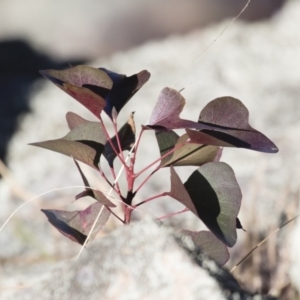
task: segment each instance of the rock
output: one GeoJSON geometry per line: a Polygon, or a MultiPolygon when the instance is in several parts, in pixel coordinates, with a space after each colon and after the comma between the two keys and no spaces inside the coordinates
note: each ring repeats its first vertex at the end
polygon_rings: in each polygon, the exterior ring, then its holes
{"type": "MultiPolygon", "coordinates": [[[[69,0],[62,0],[59,4],[49,0],[28,0],[27,2],[6,0],[0,2],[0,12],[1,26],[0,39],[24,38],[40,51],[45,51],[50,55],[64,59],[77,58],[95,58],[134,47],[152,39],[163,38],[171,34],[180,34],[185,33],[197,27],[204,26],[237,15],[247,1],[234,2],[231,0],[209,0],[186,1],[176,0],[154,1],[143,1],[127,0],[125,4],[117,0],[106,1],[80,0],[75,1],[69,0]]],[[[250,20],[255,20],[269,17],[283,6],[284,0],[252,0],[248,8],[241,17],[250,20]]]]}
{"type": "Polygon", "coordinates": [[[7,146],[11,137],[17,129],[18,121],[22,115],[29,111],[29,100],[31,96],[31,90],[37,80],[41,78],[39,72],[40,69],[55,68],[64,68],[68,66],[68,63],[78,64],[81,61],[67,61],[69,63],[57,62],[37,51],[31,47],[25,42],[20,40],[0,41],[0,51],[1,55],[0,60],[0,98],[2,101],[0,113],[0,134],[1,138],[0,145],[0,159],[5,160],[7,146]]]}
{"type": "Polygon", "coordinates": [[[128,299],[132,300],[149,299],[171,299],[178,300],[185,299],[194,300],[209,299],[214,300],[237,299],[276,299],[257,295],[252,295],[241,289],[235,279],[226,271],[220,268],[215,262],[200,254],[199,249],[195,249],[191,241],[174,234],[170,228],[166,228],[149,219],[142,222],[123,227],[94,243],[84,251],[78,261],[68,261],[57,266],[48,274],[48,278],[37,282],[33,286],[21,290],[2,299],[27,299],[56,300],[71,298],[76,300],[83,299],[97,299],[114,300],[128,299]]]}
{"type": "MultiPolygon", "coordinates": [[[[294,216],[297,210],[297,198],[299,170],[299,126],[300,38],[296,24],[300,18],[300,3],[296,1],[289,1],[281,12],[268,21],[254,24],[249,24],[238,21],[231,25],[204,54],[200,54],[219,34],[229,24],[226,22],[209,27],[204,30],[198,30],[181,37],[177,36],[169,37],[163,41],[149,42],[141,47],[117,54],[108,59],[101,59],[90,64],[97,67],[102,66],[120,73],[132,74],[146,68],[153,74],[150,80],[132,99],[124,108],[119,118],[121,125],[127,118],[130,112],[134,110],[137,126],[145,123],[150,115],[160,91],[166,86],[171,86],[177,89],[185,88],[182,92],[187,101],[182,117],[197,120],[200,111],[208,101],[220,96],[229,95],[240,99],[248,107],[250,114],[250,124],[273,140],[280,150],[278,154],[271,155],[239,149],[225,149],[222,159],[233,167],[244,196],[239,217],[247,233],[239,232],[238,242],[231,251],[232,261],[228,263],[229,268],[241,259],[256,245],[286,220],[294,216]]],[[[64,118],[66,111],[74,111],[86,118],[92,119],[92,115],[67,95],[49,83],[43,83],[42,88],[32,93],[31,106],[32,112],[24,118],[19,131],[10,144],[8,162],[16,181],[22,184],[26,190],[36,195],[56,187],[62,187],[81,184],[81,180],[72,160],[61,155],[25,145],[32,142],[61,137],[67,133],[67,126],[64,118]]],[[[290,250],[288,240],[292,222],[278,235],[266,243],[266,247],[260,247],[234,274],[239,281],[250,290],[272,291],[274,295],[279,295],[286,287],[291,285],[290,274],[291,264],[289,260],[290,250]]],[[[51,229],[37,207],[28,206],[17,213],[7,226],[16,226],[20,231],[26,228],[41,246],[41,252],[53,257],[58,253],[63,253],[67,256],[74,255],[77,250],[51,229]]],[[[75,209],[88,206],[86,200],[69,205],[70,201],[80,190],[72,188],[60,192],[49,193],[39,205],[44,208],[66,209],[75,209]]],[[[168,189],[169,170],[163,170],[137,195],[138,200],[168,189]]],[[[20,202],[14,194],[14,190],[1,183],[0,190],[1,203],[0,217],[3,221],[20,202]]],[[[148,143],[142,145],[139,152],[137,170],[153,160],[158,152],[153,136],[148,133],[142,139],[148,143]]],[[[141,208],[135,214],[136,218],[149,214],[154,218],[161,216],[165,211],[172,212],[179,208],[176,202],[166,199],[164,206],[154,203],[141,208]]],[[[182,214],[182,218],[174,219],[174,223],[185,229],[199,229],[202,225],[191,215],[182,214]]],[[[191,173],[191,169],[178,168],[180,176],[184,179],[191,173]]],[[[36,249],[34,243],[22,243],[27,251],[22,258],[27,257],[28,249],[36,249]]],[[[99,181],[95,174],[85,169],[94,185],[99,181]]],[[[4,257],[12,260],[9,249],[8,245],[4,257]]],[[[294,266],[300,266],[300,261],[295,259],[294,266]]],[[[5,284],[6,277],[2,276],[1,281],[5,284]]],[[[11,236],[11,240],[20,239],[16,236],[11,236]]],[[[21,248],[17,255],[23,254],[21,248]]]]}

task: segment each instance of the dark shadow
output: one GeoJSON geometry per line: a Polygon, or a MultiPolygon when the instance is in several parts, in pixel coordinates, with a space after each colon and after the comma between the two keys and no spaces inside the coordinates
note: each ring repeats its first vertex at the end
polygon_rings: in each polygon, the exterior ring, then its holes
{"type": "Polygon", "coordinates": [[[221,241],[228,245],[228,243],[217,221],[218,216],[220,215],[221,209],[219,202],[218,196],[213,188],[204,176],[199,172],[193,172],[188,181],[184,185],[189,195],[192,200],[195,207],[198,215],[205,224],[221,241]]]}
{"type": "Polygon", "coordinates": [[[39,70],[52,68],[57,69],[62,69],[68,67],[70,63],[75,65],[84,62],[79,60],[77,61],[59,62],[55,61],[50,57],[33,49],[26,42],[19,40],[10,40],[6,41],[0,42],[0,118],[0,159],[5,160],[7,153],[7,146],[12,136],[17,128],[17,121],[19,116],[29,111],[29,101],[30,91],[34,82],[43,77],[39,74],[39,70]]]}

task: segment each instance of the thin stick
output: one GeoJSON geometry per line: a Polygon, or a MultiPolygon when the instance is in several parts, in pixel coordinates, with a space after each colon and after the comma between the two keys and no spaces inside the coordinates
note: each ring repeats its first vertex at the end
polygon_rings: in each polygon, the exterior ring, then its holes
{"type": "Polygon", "coordinates": [[[2,175],[4,180],[9,184],[14,194],[18,197],[24,201],[26,201],[34,196],[24,189],[13,176],[9,169],[7,167],[0,158],[0,175],[2,175]]]}
{"type": "MultiPolygon", "coordinates": [[[[104,205],[100,210],[85,240],[85,241],[82,246],[75,260],[78,260],[89,239],[95,227],[97,222],[99,219],[104,208],[104,205]]],[[[126,167],[128,167],[126,164],[126,163],[130,156],[130,155],[134,148],[134,146],[133,146],[130,151],[128,156],[126,157],[125,164],[123,164],[119,171],[117,176],[114,181],[113,185],[114,185],[118,182],[119,178],[121,175],[126,165],[126,167]]],[[[108,197],[109,197],[113,189],[114,188],[111,188],[108,193],[108,197]]]]}
{"type": "Polygon", "coordinates": [[[174,86],[178,79],[184,75],[187,71],[211,46],[217,41],[232,24],[236,21],[247,8],[249,5],[251,1],[252,0],[248,0],[246,4],[236,17],[232,18],[230,22],[228,24],[212,42],[198,55],[194,58],[180,74],[180,77],[175,80],[171,86],[174,86]]]}
{"type": "Polygon", "coordinates": [[[88,188],[94,190],[98,190],[98,189],[86,186],[67,186],[69,187],[56,188],[49,190],[38,195],[28,200],[17,208],[13,212],[7,219],[1,227],[0,229],[0,233],[2,230],[13,216],[14,216],[17,211],[18,211],[23,207],[34,200],[35,200],[40,197],[47,194],[51,193],[51,192],[63,190],[73,188],[88,188]]]}
{"type": "Polygon", "coordinates": [[[230,271],[231,274],[242,262],[243,262],[259,247],[265,242],[273,235],[279,231],[282,228],[286,225],[294,220],[298,217],[298,215],[289,220],[279,227],[274,231],[270,234],[263,240],[252,249],[246,256],[233,267],[230,271]]]}

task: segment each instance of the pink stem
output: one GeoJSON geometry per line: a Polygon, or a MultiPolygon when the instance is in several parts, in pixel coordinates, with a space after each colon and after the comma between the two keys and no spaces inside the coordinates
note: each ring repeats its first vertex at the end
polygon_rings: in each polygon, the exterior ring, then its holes
{"type": "Polygon", "coordinates": [[[103,129],[105,133],[107,139],[116,155],[120,160],[126,169],[128,168],[128,167],[126,163],[122,157],[121,157],[115,148],[108,133],[104,124],[102,118],[100,118],[100,121],[103,129]]]}
{"type": "Polygon", "coordinates": [[[136,143],[134,147],[135,147],[131,163],[132,163],[132,167],[133,167],[136,159],[136,156],[139,145],[141,138],[142,135],[144,131],[143,127],[140,132],[136,143]]]}
{"type": "Polygon", "coordinates": [[[155,164],[163,159],[169,155],[185,145],[187,143],[183,143],[178,145],[168,152],[164,154],[164,155],[157,159],[149,165],[136,174],[135,173],[135,177],[137,177],[145,171],[151,167],[155,164]]]}
{"type": "Polygon", "coordinates": [[[163,193],[156,195],[152,197],[148,198],[147,199],[142,201],[134,206],[134,208],[135,208],[141,205],[151,201],[158,198],[166,196],[170,193],[166,192],[163,192],[163,193]]]}
{"type": "Polygon", "coordinates": [[[160,169],[159,165],[157,168],[148,175],[138,187],[135,192],[136,193],[140,190],[145,183],[151,178],[154,173],[160,169]]]}
{"type": "Polygon", "coordinates": [[[190,211],[188,210],[190,209],[186,208],[182,210],[174,213],[168,214],[159,218],[155,219],[158,220],[160,220],[171,217],[175,215],[177,215],[183,213],[187,211],[190,211]]]}
{"type": "Polygon", "coordinates": [[[116,138],[119,150],[119,154],[120,154],[123,160],[124,161],[125,161],[122,148],[121,145],[118,133],[117,124],[113,118],[113,126],[115,133],[116,138]]]}
{"type": "Polygon", "coordinates": [[[115,189],[117,193],[121,196],[119,185],[117,181],[116,180],[116,175],[114,169],[115,168],[110,168],[114,181],[113,187],[114,186],[117,188],[115,189]]]}

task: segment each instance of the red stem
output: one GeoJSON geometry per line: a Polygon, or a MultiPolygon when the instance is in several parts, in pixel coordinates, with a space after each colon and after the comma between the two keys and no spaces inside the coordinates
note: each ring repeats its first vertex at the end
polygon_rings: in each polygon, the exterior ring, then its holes
{"type": "Polygon", "coordinates": [[[190,211],[188,210],[190,209],[186,208],[182,210],[174,213],[168,214],[159,218],[155,219],[158,220],[160,220],[171,217],[175,215],[177,215],[183,213],[187,211],[190,211]]]}
{"type": "Polygon", "coordinates": [[[133,155],[131,162],[132,170],[134,165],[135,164],[136,156],[139,145],[141,138],[142,135],[144,131],[144,129],[142,128],[139,134],[137,141],[134,146],[135,147],[133,155]]]}
{"type": "Polygon", "coordinates": [[[146,167],[136,174],[135,173],[135,177],[137,177],[145,171],[151,167],[155,164],[163,159],[172,153],[185,145],[187,143],[183,143],[178,145],[168,152],[164,154],[164,155],[157,159],[146,167]]]}
{"type": "Polygon", "coordinates": [[[117,193],[121,196],[121,194],[118,182],[116,180],[116,175],[114,170],[115,169],[110,167],[111,172],[114,180],[114,182],[113,186],[114,186],[117,188],[115,189],[117,193]]]}
{"type": "Polygon", "coordinates": [[[167,192],[163,192],[163,193],[156,195],[152,197],[148,198],[147,199],[142,201],[134,206],[134,208],[135,208],[141,205],[151,201],[155,199],[169,195],[169,193],[167,192]]]}
{"type": "Polygon", "coordinates": [[[140,190],[145,183],[151,178],[154,173],[160,169],[159,165],[157,168],[148,175],[138,187],[135,192],[136,193],[140,190]]]}
{"type": "Polygon", "coordinates": [[[115,120],[113,118],[113,126],[115,133],[116,138],[118,147],[119,149],[119,153],[121,156],[123,160],[124,161],[125,161],[122,148],[121,145],[118,133],[117,124],[115,120]]]}
{"type": "Polygon", "coordinates": [[[120,160],[126,169],[128,168],[128,167],[124,160],[119,154],[115,148],[108,133],[104,124],[102,118],[100,118],[100,121],[103,129],[105,133],[107,139],[116,155],[120,160]]]}
{"type": "Polygon", "coordinates": [[[132,212],[134,208],[130,206],[125,205],[124,216],[124,222],[125,224],[129,224],[130,223],[131,215],[132,212]]]}

